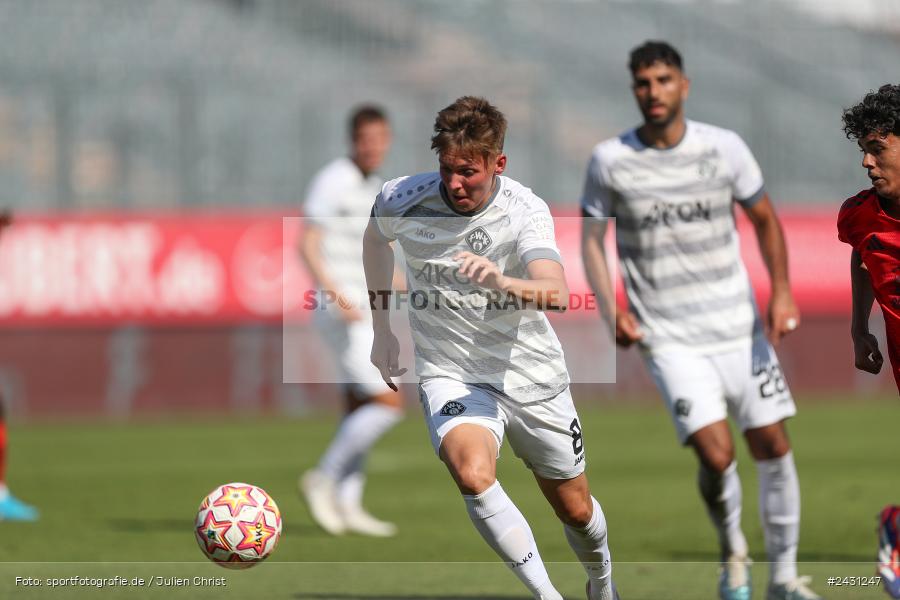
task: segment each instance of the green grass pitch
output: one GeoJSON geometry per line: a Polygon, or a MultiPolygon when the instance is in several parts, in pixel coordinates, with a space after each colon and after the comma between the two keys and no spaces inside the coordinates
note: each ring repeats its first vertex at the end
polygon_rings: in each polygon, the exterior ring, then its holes
{"type": "MultiPolygon", "coordinates": [[[[371,458],[366,501],[372,513],[398,523],[402,534],[386,541],[355,536],[329,537],[314,527],[296,492],[296,475],[313,464],[334,430],[335,416],[321,415],[293,419],[173,420],[125,424],[30,424],[12,428],[9,478],[12,491],[42,511],[39,523],[0,523],[0,598],[133,598],[376,599],[527,599],[527,593],[480,539],[468,520],[461,498],[431,449],[417,405],[409,407],[407,419],[380,442],[371,458]],[[203,559],[192,534],[192,521],[200,500],[212,488],[228,481],[247,481],[264,487],[279,503],[285,522],[281,544],[270,561],[246,572],[228,571],[203,559]],[[120,578],[137,585],[91,587],[91,581],[50,587],[50,578],[120,578]],[[226,578],[217,584],[192,578],[226,578]],[[25,585],[28,576],[43,584],[25,585]]],[[[717,549],[714,534],[695,489],[695,463],[689,451],[678,448],[667,416],[659,404],[605,407],[581,403],[591,487],[608,517],[615,578],[625,599],[715,599],[717,549]]],[[[835,398],[823,403],[800,397],[800,415],[789,423],[802,485],[801,573],[815,576],[813,587],[828,598],[883,598],[883,591],[870,586],[826,586],[827,577],[873,576],[876,512],[886,503],[900,503],[900,482],[896,451],[900,404],[894,399],[864,402],[835,398]]],[[[584,575],[566,543],[561,528],[524,466],[503,446],[498,478],[529,520],[554,581],[567,598],[583,598],[584,575]]],[[[755,597],[762,598],[767,569],[757,510],[755,467],[741,446],[738,461],[744,487],[744,525],[755,561],[755,597]]]]}

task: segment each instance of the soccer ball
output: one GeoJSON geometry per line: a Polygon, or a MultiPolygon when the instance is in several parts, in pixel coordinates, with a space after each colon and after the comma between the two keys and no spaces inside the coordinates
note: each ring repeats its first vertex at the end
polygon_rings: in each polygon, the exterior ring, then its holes
{"type": "Polygon", "coordinates": [[[214,489],[201,502],[195,522],[195,534],[200,548],[208,558],[224,567],[240,569],[254,566],[271,555],[278,543],[282,530],[282,519],[279,509],[272,499],[262,488],[249,484],[236,482],[222,485],[214,489]]]}

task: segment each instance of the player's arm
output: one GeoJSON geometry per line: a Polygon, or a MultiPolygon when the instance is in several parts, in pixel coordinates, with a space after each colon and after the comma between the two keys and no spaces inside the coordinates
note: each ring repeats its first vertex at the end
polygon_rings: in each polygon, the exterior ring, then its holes
{"type": "Polygon", "coordinates": [[[363,262],[373,320],[374,337],[371,358],[372,363],[378,368],[386,384],[396,392],[398,388],[390,378],[404,374],[406,369],[399,369],[399,342],[390,327],[391,288],[394,271],[394,253],[390,241],[379,231],[376,218],[371,218],[363,236],[363,262]]]}
{"type": "Polygon", "coordinates": [[[597,300],[598,309],[611,334],[615,336],[616,343],[626,348],[643,337],[634,314],[617,306],[613,284],[608,265],[604,243],[609,220],[592,218],[588,215],[583,215],[581,248],[586,277],[589,285],[597,300]]]}
{"type": "Polygon", "coordinates": [[[299,254],[312,279],[316,286],[324,290],[336,290],[335,286],[324,267],[324,262],[321,255],[322,231],[321,227],[312,221],[307,220],[304,225],[304,230],[299,242],[299,254]]]}
{"type": "Polygon", "coordinates": [[[856,368],[874,374],[879,373],[883,364],[883,357],[878,348],[877,338],[869,332],[869,318],[875,297],[869,273],[862,262],[859,252],[854,249],[851,254],[850,270],[852,293],[851,334],[854,346],[855,364],[856,368]]]}
{"type": "Polygon", "coordinates": [[[561,312],[565,312],[568,307],[569,292],[562,264],[552,259],[541,258],[529,261],[526,268],[529,278],[525,279],[509,277],[504,277],[500,290],[524,301],[526,305],[540,310],[561,312]]]}
{"type": "Polygon", "coordinates": [[[503,291],[522,299],[529,305],[533,305],[539,310],[544,310],[564,312],[568,309],[569,291],[565,276],[563,265],[555,260],[543,258],[532,260],[526,264],[526,269],[529,279],[507,278],[507,285],[503,291]]]}
{"type": "MultiPolygon", "coordinates": [[[[407,284],[405,271],[403,265],[405,261],[402,250],[399,252],[394,252],[395,261],[392,279],[392,289],[399,292],[407,292],[407,284]]],[[[391,247],[396,248],[393,241],[391,243],[391,247]]]]}
{"type": "Polygon", "coordinates": [[[487,258],[464,250],[452,258],[459,262],[459,275],[467,277],[474,283],[482,287],[506,293],[522,300],[526,306],[540,310],[564,312],[568,306],[568,290],[562,265],[555,260],[544,258],[529,261],[525,268],[530,278],[526,279],[511,277],[503,274],[497,265],[487,258]]]}
{"type": "Polygon", "coordinates": [[[772,343],[777,344],[781,338],[799,325],[799,311],[793,298],[789,283],[787,250],[782,227],[768,195],[764,194],[761,199],[748,207],[744,206],[745,211],[754,228],[760,251],[769,275],[771,286],[771,297],[766,322],[767,333],[772,343]]]}
{"type": "Polygon", "coordinates": [[[608,268],[607,258],[604,245],[608,222],[604,220],[592,219],[586,216],[582,220],[582,231],[581,248],[586,277],[589,285],[597,300],[597,304],[600,315],[609,328],[610,332],[614,332],[616,311],[614,290],[608,268]]]}
{"type": "MultiPolygon", "coordinates": [[[[338,294],[338,288],[325,269],[321,251],[322,237],[323,233],[322,228],[311,220],[307,219],[304,224],[304,230],[299,242],[299,252],[301,259],[315,284],[319,289],[326,293],[338,294]]],[[[337,306],[339,307],[342,319],[349,322],[363,318],[358,309],[352,302],[338,299],[337,306]]]]}
{"type": "Polygon", "coordinates": [[[582,216],[582,236],[581,245],[583,262],[588,283],[597,300],[598,310],[618,346],[627,347],[643,338],[636,316],[631,312],[616,305],[614,286],[609,272],[604,242],[608,225],[608,217],[614,216],[614,203],[615,193],[609,185],[603,166],[604,162],[601,153],[594,151],[588,164],[581,198],[582,216]]]}

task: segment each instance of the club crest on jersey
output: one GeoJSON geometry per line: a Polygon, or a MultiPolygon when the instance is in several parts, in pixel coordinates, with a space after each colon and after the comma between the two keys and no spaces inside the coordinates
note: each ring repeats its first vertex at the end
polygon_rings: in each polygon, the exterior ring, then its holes
{"type": "Polygon", "coordinates": [[[457,401],[450,401],[445,403],[440,412],[441,416],[457,416],[463,413],[467,410],[467,407],[461,403],[457,401]]]}
{"type": "Polygon", "coordinates": [[[717,166],[711,161],[706,159],[702,159],[698,165],[698,174],[701,179],[709,180],[715,177],[717,170],[717,166]]]}
{"type": "Polygon", "coordinates": [[[674,405],[674,409],[675,413],[678,417],[684,418],[689,416],[692,407],[690,401],[682,398],[680,398],[675,401],[674,405]]]}
{"type": "Polygon", "coordinates": [[[479,226],[474,229],[465,236],[465,241],[475,254],[481,255],[491,246],[492,242],[491,238],[484,228],[479,226]]]}

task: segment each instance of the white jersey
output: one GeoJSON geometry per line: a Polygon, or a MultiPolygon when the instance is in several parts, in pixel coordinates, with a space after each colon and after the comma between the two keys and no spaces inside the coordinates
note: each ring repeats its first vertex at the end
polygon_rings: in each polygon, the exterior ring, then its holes
{"type": "Polygon", "coordinates": [[[602,218],[615,217],[618,251],[629,304],[639,320],[643,333],[642,348],[650,353],[667,348],[688,348],[702,352],[726,351],[745,342],[762,329],[746,270],[740,257],[738,234],[734,225],[733,204],[735,200],[748,208],[764,196],[763,180],[759,166],[743,140],[733,131],[688,120],[685,135],[677,145],[668,149],[654,149],[642,143],[634,129],[596,145],[590,161],[581,202],[586,217],[602,218]]]}
{"type": "Polygon", "coordinates": [[[371,174],[366,177],[352,160],[345,156],[331,162],[320,170],[311,183],[307,192],[304,214],[308,221],[322,229],[322,245],[321,250],[324,269],[329,273],[339,290],[334,290],[348,294],[355,299],[366,291],[366,282],[361,258],[362,250],[362,239],[368,220],[373,200],[380,190],[383,182],[379,177],[371,174]]]}
{"type": "Polygon", "coordinates": [[[569,381],[562,348],[546,316],[538,310],[524,309],[516,298],[481,288],[458,274],[458,263],[451,258],[463,250],[490,258],[505,275],[527,279],[526,265],[535,258],[562,261],[555,241],[553,221],[546,203],[527,188],[507,177],[498,176],[495,193],[483,208],[471,214],[459,214],[447,198],[438,174],[434,172],[396,179],[386,183],[371,210],[381,232],[388,240],[397,240],[404,252],[408,285],[408,313],[415,348],[416,372],[420,378],[445,377],[467,383],[488,386],[516,401],[529,402],[552,398],[566,389],[569,381]]]}

